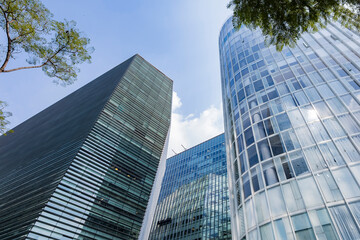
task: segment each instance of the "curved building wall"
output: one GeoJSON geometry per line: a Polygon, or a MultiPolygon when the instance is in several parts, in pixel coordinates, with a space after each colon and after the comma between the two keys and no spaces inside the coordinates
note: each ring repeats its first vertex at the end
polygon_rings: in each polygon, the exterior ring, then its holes
{"type": "Polygon", "coordinates": [[[293,48],[284,47],[281,52],[277,52],[273,46],[267,47],[260,30],[252,31],[244,27],[237,31],[233,29],[230,17],[221,30],[219,40],[226,142],[229,179],[230,201],[233,239],[360,239],[360,161],[360,104],[360,38],[358,34],[333,23],[326,28],[314,34],[304,34],[293,48]]]}

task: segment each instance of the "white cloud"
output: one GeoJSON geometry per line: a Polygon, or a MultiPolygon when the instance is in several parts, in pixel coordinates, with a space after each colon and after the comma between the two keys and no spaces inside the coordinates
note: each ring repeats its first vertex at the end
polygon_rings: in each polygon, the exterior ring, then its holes
{"type": "Polygon", "coordinates": [[[178,96],[176,92],[173,92],[172,105],[172,112],[174,112],[174,111],[182,106],[182,104],[181,100],[178,96]]]}
{"type": "Polygon", "coordinates": [[[181,114],[176,111],[182,106],[182,103],[176,92],[173,92],[173,100],[171,125],[169,142],[168,157],[175,155],[172,150],[173,150],[177,153],[184,151],[184,149],[181,145],[188,149],[219,134],[223,133],[223,116],[222,109],[214,106],[211,106],[200,113],[198,116],[194,114],[184,115],[181,114]]]}

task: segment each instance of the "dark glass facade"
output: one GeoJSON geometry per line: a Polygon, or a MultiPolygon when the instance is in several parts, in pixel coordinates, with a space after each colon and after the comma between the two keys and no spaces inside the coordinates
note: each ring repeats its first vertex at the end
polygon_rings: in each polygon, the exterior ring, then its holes
{"type": "Polygon", "coordinates": [[[327,27],[314,34],[304,33],[293,48],[286,47],[279,53],[273,46],[267,47],[260,30],[250,30],[243,26],[237,32],[233,27],[230,18],[222,28],[219,40],[226,142],[229,172],[229,182],[232,230],[235,239],[360,239],[360,207],[360,40],[359,33],[348,30],[337,23],[330,23],[327,27]]]}
{"type": "Polygon", "coordinates": [[[171,112],[172,81],[140,56],[136,55],[13,129],[16,133],[0,137],[0,239],[134,239],[138,237],[162,151],[167,138],[171,112]]]}
{"type": "Polygon", "coordinates": [[[152,224],[149,239],[186,239],[190,240],[211,239],[231,239],[230,227],[229,202],[227,182],[226,153],[223,134],[213,138],[194,147],[167,159],[165,174],[162,183],[158,202],[152,224]]]}

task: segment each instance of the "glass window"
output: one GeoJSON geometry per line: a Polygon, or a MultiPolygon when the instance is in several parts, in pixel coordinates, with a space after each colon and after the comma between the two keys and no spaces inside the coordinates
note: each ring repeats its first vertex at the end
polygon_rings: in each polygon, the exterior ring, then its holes
{"type": "Polygon", "coordinates": [[[345,104],[350,110],[355,111],[360,109],[360,106],[356,100],[355,100],[350,94],[346,95],[340,98],[344,101],[345,104]]]}
{"type": "Polygon", "coordinates": [[[335,75],[329,70],[327,69],[323,69],[325,70],[321,70],[320,73],[323,75],[327,82],[332,81],[330,80],[336,79],[335,75]]]}
{"type": "Polygon", "coordinates": [[[358,152],[348,138],[344,138],[342,139],[336,140],[335,143],[342,155],[347,161],[352,162],[358,161],[360,160],[360,156],[358,152]]]}
{"type": "Polygon", "coordinates": [[[264,87],[264,86],[261,80],[254,82],[255,91],[257,92],[265,88],[264,87]]]}
{"type": "Polygon", "coordinates": [[[274,134],[274,131],[272,123],[270,120],[271,119],[268,119],[264,121],[264,125],[265,125],[266,132],[268,136],[274,134]]]}
{"type": "Polygon", "coordinates": [[[305,160],[304,159],[301,151],[297,151],[297,152],[290,153],[290,157],[292,160],[291,162],[296,175],[297,176],[299,176],[303,174],[308,172],[308,168],[305,160]]]}
{"type": "Polygon", "coordinates": [[[293,109],[295,110],[289,111],[288,115],[291,121],[291,122],[294,127],[298,127],[304,125],[305,123],[304,119],[303,118],[298,109],[293,109]]]}
{"type": "Polygon", "coordinates": [[[290,83],[289,81],[288,84],[292,86],[292,90],[295,91],[299,90],[301,89],[301,85],[299,83],[296,79],[292,79],[290,83]]]}
{"type": "Polygon", "coordinates": [[[257,99],[256,101],[255,96],[252,96],[252,97],[248,99],[249,109],[251,109],[255,108],[258,104],[257,103],[257,99]]]}
{"type": "Polygon", "coordinates": [[[251,110],[252,122],[255,123],[261,120],[262,119],[261,116],[259,108],[255,108],[251,110]]]}
{"type": "Polygon", "coordinates": [[[243,185],[244,197],[245,199],[251,195],[251,191],[250,182],[249,175],[247,172],[242,178],[243,185]]]}
{"type": "Polygon", "coordinates": [[[275,227],[275,234],[278,240],[279,239],[294,240],[294,238],[289,220],[286,216],[285,218],[280,219],[275,221],[274,223],[275,227]]]}
{"type": "Polygon", "coordinates": [[[326,172],[319,173],[315,175],[319,183],[321,191],[322,191],[325,198],[326,202],[330,202],[342,200],[342,196],[336,183],[334,179],[329,171],[324,171],[326,172]]]}
{"type": "Polygon", "coordinates": [[[289,79],[294,78],[295,77],[293,73],[291,72],[293,71],[286,71],[288,72],[284,72],[283,75],[286,80],[289,79]]]}
{"type": "Polygon", "coordinates": [[[310,65],[305,65],[304,68],[306,72],[311,72],[315,71],[314,67],[313,66],[309,64],[310,65]]]}
{"type": "Polygon", "coordinates": [[[267,90],[268,98],[271,100],[275,98],[279,97],[278,93],[276,89],[277,88],[275,88],[267,90]]]}
{"type": "Polygon", "coordinates": [[[317,87],[317,88],[321,95],[324,99],[330,98],[335,96],[334,94],[327,84],[323,84],[318,86],[317,87]]]}
{"type": "Polygon", "coordinates": [[[279,74],[274,76],[274,79],[276,83],[280,83],[284,81],[284,78],[280,72],[279,74]]]}
{"type": "Polygon", "coordinates": [[[339,205],[341,206],[332,207],[330,208],[330,212],[333,217],[334,221],[337,226],[342,239],[360,239],[360,231],[358,226],[353,219],[349,211],[345,205],[339,205]]]}
{"type": "Polygon", "coordinates": [[[253,188],[253,192],[257,192],[259,190],[263,189],[264,187],[261,171],[259,166],[257,166],[251,170],[252,182],[253,188]]]}
{"type": "Polygon", "coordinates": [[[344,131],[338,122],[335,118],[324,119],[324,124],[331,137],[335,138],[337,137],[341,137],[345,135],[345,133],[344,131]]]}
{"type": "Polygon", "coordinates": [[[328,99],[327,101],[329,105],[334,112],[335,114],[339,114],[342,113],[347,112],[347,110],[344,105],[340,102],[338,98],[331,98],[333,99],[328,99]]]}
{"type": "Polygon", "coordinates": [[[243,151],[244,149],[244,144],[242,136],[242,134],[240,134],[240,135],[237,139],[239,153],[243,151]]]}
{"type": "Polygon", "coordinates": [[[254,88],[252,84],[248,84],[250,85],[245,86],[245,91],[247,96],[252,96],[250,95],[254,94],[254,88]]]}
{"type": "Polygon", "coordinates": [[[315,143],[310,133],[310,132],[306,126],[301,127],[294,130],[299,138],[300,144],[304,147],[314,144],[316,144],[315,143]]]}
{"type": "Polygon", "coordinates": [[[257,215],[257,219],[259,223],[260,223],[270,218],[269,210],[267,205],[265,193],[264,191],[255,196],[255,206],[257,215]]]}
{"type": "Polygon", "coordinates": [[[268,186],[277,183],[279,181],[278,179],[276,170],[272,160],[268,161],[267,161],[262,164],[263,166],[263,171],[266,185],[268,186]]]}
{"type": "Polygon", "coordinates": [[[285,152],[285,150],[283,146],[279,135],[276,135],[274,136],[270,138],[269,138],[272,151],[274,156],[278,155],[285,152]]]}
{"type": "Polygon", "coordinates": [[[315,103],[314,106],[316,110],[320,117],[324,118],[325,117],[332,116],[332,114],[330,110],[327,105],[323,102],[318,102],[320,103],[315,103]]]}
{"type": "Polygon", "coordinates": [[[360,165],[358,165],[350,167],[350,168],[353,173],[353,175],[356,179],[359,184],[360,184],[360,165]]]}
{"type": "Polygon", "coordinates": [[[243,129],[245,129],[251,125],[250,119],[248,114],[244,114],[242,117],[243,129]]]}
{"type": "Polygon", "coordinates": [[[261,239],[270,239],[268,240],[274,239],[274,236],[272,228],[271,223],[267,223],[269,224],[266,224],[262,226],[260,226],[260,231],[261,239]]]}
{"type": "Polygon", "coordinates": [[[282,113],[284,114],[281,114],[277,116],[276,115],[276,120],[277,120],[280,131],[281,131],[291,128],[291,124],[289,119],[286,113],[282,113]]]}
{"type": "Polygon", "coordinates": [[[251,55],[247,57],[247,61],[249,65],[251,63],[255,60],[254,59],[253,55],[251,55]]]}
{"type": "Polygon", "coordinates": [[[360,201],[353,203],[350,204],[350,208],[355,217],[358,222],[360,222],[360,201]]]}
{"type": "Polygon", "coordinates": [[[253,204],[251,197],[246,203],[245,201],[245,209],[247,224],[247,228],[251,228],[251,227],[255,226],[256,222],[254,216],[255,216],[253,204]]]}
{"type": "Polygon", "coordinates": [[[301,210],[305,208],[304,202],[303,201],[296,181],[290,181],[290,182],[283,185],[283,193],[285,197],[286,195],[285,199],[286,205],[289,212],[293,212],[301,210]]]}
{"type": "Polygon", "coordinates": [[[254,141],[253,132],[252,134],[252,129],[251,127],[244,131],[245,141],[247,146],[251,145],[254,141]]]}
{"type": "Polygon", "coordinates": [[[311,105],[308,105],[303,107],[302,106],[301,111],[306,122],[311,122],[317,120],[318,120],[317,112],[314,109],[311,105]]]}
{"type": "Polygon", "coordinates": [[[245,156],[244,158],[245,152],[244,152],[240,154],[240,164],[241,172],[242,174],[248,170],[248,164],[246,160],[245,162],[245,156]]]}
{"type": "MultiPolygon", "coordinates": [[[[307,87],[312,85],[312,84],[309,79],[305,74],[304,76],[302,76],[298,77],[300,83],[303,88],[307,87]]],[[[301,70],[302,72],[302,69],[298,69],[298,71],[301,70]]]]}
{"type": "Polygon", "coordinates": [[[303,213],[303,214],[296,215],[291,217],[295,231],[296,239],[303,240],[315,240],[316,238],[314,234],[314,232],[311,226],[307,213],[303,213]]]}
{"type": "Polygon", "coordinates": [[[238,97],[240,103],[245,97],[245,93],[243,89],[243,88],[238,91],[238,97]]]}
{"type": "Polygon", "coordinates": [[[255,140],[257,141],[266,137],[265,129],[263,123],[264,122],[259,122],[257,123],[253,126],[255,135],[255,140]]]}
{"type": "Polygon", "coordinates": [[[355,91],[360,89],[360,87],[358,83],[351,79],[347,79],[347,80],[348,81],[344,82],[346,86],[350,88],[350,90],[355,91]]]}
{"type": "Polygon", "coordinates": [[[360,128],[359,126],[353,118],[353,117],[348,114],[346,114],[338,117],[340,122],[342,123],[342,125],[349,134],[352,134],[360,132],[360,128]]]}
{"type": "Polygon", "coordinates": [[[313,226],[315,231],[315,235],[320,239],[333,240],[337,240],[338,238],[333,226],[332,227],[332,222],[326,209],[322,209],[309,211],[309,214],[310,220],[313,226]]]}
{"type": "Polygon", "coordinates": [[[326,140],[330,139],[330,138],[325,129],[320,121],[317,121],[310,124],[309,125],[310,132],[311,132],[316,142],[319,143],[326,140]]]}
{"type": "Polygon", "coordinates": [[[265,81],[265,79],[263,79],[263,80],[265,84],[266,87],[269,87],[274,85],[274,84],[273,80],[271,76],[267,76],[265,81]]]}
{"type": "Polygon", "coordinates": [[[249,231],[249,239],[259,239],[258,236],[258,232],[256,228],[254,231],[253,229],[250,233],[249,231]]]}
{"type": "Polygon", "coordinates": [[[282,84],[279,84],[276,86],[280,94],[280,95],[284,95],[290,92],[290,91],[286,84],[284,83],[280,83],[282,84]]]}
{"type": "Polygon", "coordinates": [[[306,93],[311,102],[317,101],[322,99],[321,98],[317,90],[313,87],[309,88],[308,88],[304,90],[306,93]]]}
{"type": "Polygon", "coordinates": [[[333,142],[330,142],[319,145],[319,146],[325,160],[329,166],[337,166],[344,165],[345,163],[344,159],[343,159],[333,142]]]}
{"type": "Polygon", "coordinates": [[[318,146],[315,146],[311,147],[304,149],[304,153],[308,162],[310,165],[313,171],[318,171],[327,168],[327,165],[322,156],[320,152],[317,147],[318,146]]]}
{"type": "Polygon", "coordinates": [[[300,106],[303,105],[308,104],[309,102],[303,91],[298,91],[300,92],[296,92],[295,91],[294,96],[299,106],[300,104],[300,106]]]}
{"type": "Polygon", "coordinates": [[[271,157],[271,153],[269,145],[267,139],[265,139],[263,140],[257,144],[258,146],[260,157],[261,161],[262,161],[271,157]]]}
{"type": "Polygon", "coordinates": [[[345,198],[349,198],[356,197],[360,196],[360,191],[359,187],[353,177],[348,168],[342,168],[333,171],[333,174],[336,181],[339,186],[339,187],[345,198]]]}
{"type": "Polygon", "coordinates": [[[270,109],[267,104],[266,104],[262,106],[261,109],[261,113],[264,119],[265,118],[266,118],[272,115],[271,107],[270,109]]]}
{"type": "Polygon", "coordinates": [[[242,77],[245,77],[249,72],[248,68],[244,68],[246,69],[241,70],[241,73],[242,77]]]}
{"type": "Polygon", "coordinates": [[[344,87],[339,81],[334,81],[328,84],[331,86],[331,87],[335,92],[336,93],[339,95],[341,95],[347,93],[349,92],[344,88],[344,87]]]}
{"type": "Polygon", "coordinates": [[[357,136],[353,136],[352,138],[355,144],[358,148],[359,150],[360,146],[360,135],[355,135],[357,136]]]}
{"type": "Polygon", "coordinates": [[[268,98],[266,93],[265,91],[261,91],[261,92],[257,94],[257,97],[259,104],[268,102],[268,98]]]}
{"type": "Polygon", "coordinates": [[[276,100],[270,102],[272,108],[275,115],[276,114],[284,111],[283,106],[282,108],[282,103],[280,99],[276,99],[276,100]]]}
{"type": "Polygon", "coordinates": [[[316,72],[311,72],[313,73],[309,73],[309,77],[313,82],[315,85],[320,83],[324,82],[321,76],[316,72]]]}
{"type": "MultiPolygon", "coordinates": [[[[286,177],[284,171],[282,167],[282,163],[280,158],[279,158],[275,158],[274,161],[278,175],[279,175],[280,181],[286,180],[286,177]]],[[[285,158],[287,156],[282,156],[281,158],[285,158]]]]}
{"type": "Polygon", "coordinates": [[[292,96],[293,95],[286,95],[288,96],[281,97],[281,99],[284,105],[286,110],[292,109],[296,107],[297,105],[294,100],[292,96]]]}
{"type": "Polygon", "coordinates": [[[268,190],[268,194],[270,206],[271,216],[274,217],[281,215],[286,213],[286,210],[284,200],[281,191],[280,186],[277,186],[268,190]]]}
{"type": "Polygon", "coordinates": [[[256,164],[258,163],[258,158],[255,145],[251,146],[249,149],[248,147],[248,152],[249,164],[250,168],[256,164]]]}
{"type": "Polygon", "coordinates": [[[306,206],[309,208],[321,205],[323,203],[322,200],[321,196],[316,186],[314,179],[311,176],[306,178],[300,179],[298,180],[299,184],[299,187],[301,192],[306,206]]]}
{"type": "Polygon", "coordinates": [[[295,149],[300,148],[300,145],[294,132],[294,130],[288,130],[290,131],[282,132],[281,134],[283,141],[284,145],[285,144],[287,151],[290,151],[295,149]]]}

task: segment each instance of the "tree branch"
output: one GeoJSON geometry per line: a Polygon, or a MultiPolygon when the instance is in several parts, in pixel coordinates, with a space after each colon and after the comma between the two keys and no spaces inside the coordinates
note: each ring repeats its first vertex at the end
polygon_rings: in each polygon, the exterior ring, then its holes
{"type": "Polygon", "coordinates": [[[16,71],[18,70],[29,69],[39,68],[44,66],[50,62],[54,67],[55,71],[56,70],[56,66],[54,64],[51,60],[60,52],[66,47],[69,42],[69,39],[66,45],[64,45],[60,48],[50,57],[42,64],[40,65],[24,67],[14,68],[15,69],[5,70],[3,69],[0,71],[6,73],[16,71]]]}
{"type": "Polygon", "coordinates": [[[6,14],[4,9],[3,9],[1,5],[0,8],[2,10],[5,20],[5,29],[8,43],[6,56],[2,65],[0,68],[0,72],[4,72],[4,70],[11,56],[11,44],[12,42],[10,37],[9,22],[6,14]]]}
{"type": "Polygon", "coordinates": [[[40,65],[35,66],[21,67],[8,70],[2,70],[3,73],[11,72],[24,69],[28,69],[39,68],[47,64],[47,62],[44,63],[40,65]]]}

